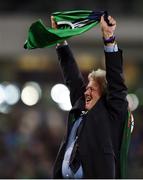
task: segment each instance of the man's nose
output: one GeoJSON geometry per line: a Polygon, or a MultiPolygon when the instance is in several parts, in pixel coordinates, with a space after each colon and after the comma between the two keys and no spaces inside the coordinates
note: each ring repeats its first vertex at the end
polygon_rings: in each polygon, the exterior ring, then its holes
{"type": "Polygon", "coordinates": [[[86,95],[88,95],[90,92],[89,88],[88,90],[87,88],[84,93],[86,95]]]}

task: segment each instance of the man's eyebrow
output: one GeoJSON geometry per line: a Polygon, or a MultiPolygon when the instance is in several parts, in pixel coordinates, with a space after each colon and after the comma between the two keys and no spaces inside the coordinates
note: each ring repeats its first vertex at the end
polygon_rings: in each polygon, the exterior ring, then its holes
{"type": "Polygon", "coordinates": [[[88,86],[86,86],[85,90],[86,88],[86,90],[92,87],[88,86]]]}

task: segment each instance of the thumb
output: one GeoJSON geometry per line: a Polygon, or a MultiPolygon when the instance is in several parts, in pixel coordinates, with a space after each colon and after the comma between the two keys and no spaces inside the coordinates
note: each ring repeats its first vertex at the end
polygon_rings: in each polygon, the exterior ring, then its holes
{"type": "Polygon", "coordinates": [[[54,16],[51,16],[51,24],[52,28],[57,29],[57,25],[54,19],[54,16]]]}
{"type": "Polygon", "coordinates": [[[100,22],[101,26],[107,26],[107,24],[104,18],[104,14],[102,17],[101,15],[101,19],[100,22]]]}

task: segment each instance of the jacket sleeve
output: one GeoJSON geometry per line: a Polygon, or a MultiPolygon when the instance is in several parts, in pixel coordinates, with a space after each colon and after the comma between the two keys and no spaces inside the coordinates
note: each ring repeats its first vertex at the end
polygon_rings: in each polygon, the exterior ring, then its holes
{"type": "Polygon", "coordinates": [[[127,93],[127,88],[124,82],[123,71],[123,64],[122,51],[120,50],[117,52],[105,52],[106,73],[107,85],[107,100],[110,112],[111,112],[113,119],[118,119],[125,120],[125,118],[127,114],[128,107],[128,103],[126,99],[127,93]]]}
{"type": "Polygon", "coordinates": [[[79,97],[83,96],[84,90],[85,90],[85,86],[83,78],[81,72],[79,70],[73,55],[69,47],[70,46],[65,45],[65,46],[58,47],[57,50],[58,57],[62,71],[65,83],[69,89],[70,91],[70,96],[72,107],[76,101],[79,97]]]}

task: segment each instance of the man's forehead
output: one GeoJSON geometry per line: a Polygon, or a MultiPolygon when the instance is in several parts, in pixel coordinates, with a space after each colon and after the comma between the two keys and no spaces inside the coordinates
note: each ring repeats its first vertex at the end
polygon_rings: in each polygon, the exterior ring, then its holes
{"type": "Polygon", "coordinates": [[[90,79],[87,85],[87,87],[92,86],[99,86],[99,84],[96,80],[90,79]]]}

